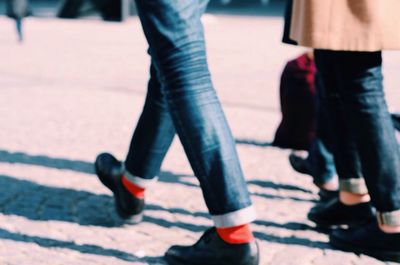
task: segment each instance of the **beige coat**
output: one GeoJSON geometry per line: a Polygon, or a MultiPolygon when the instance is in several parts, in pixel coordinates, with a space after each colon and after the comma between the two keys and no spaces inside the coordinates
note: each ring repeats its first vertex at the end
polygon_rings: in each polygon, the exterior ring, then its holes
{"type": "Polygon", "coordinates": [[[335,50],[356,51],[375,51],[387,49],[400,49],[400,0],[294,0],[293,7],[290,37],[301,45],[314,48],[335,50]]]}

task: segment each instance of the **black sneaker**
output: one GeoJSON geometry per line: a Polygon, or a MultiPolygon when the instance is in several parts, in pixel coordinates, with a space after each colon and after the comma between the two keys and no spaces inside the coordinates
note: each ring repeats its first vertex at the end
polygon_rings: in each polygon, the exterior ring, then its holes
{"type": "Polygon", "coordinates": [[[132,224],[140,222],[143,218],[144,200],[135,197],[124,187],[122,183],[121,178],[123,174],[123,166],[121,162],[116,159],[113,155],[107,153],[103,153],[98,155],[95,162],[95,170],[97,175],[102,183],[113,192],[115,201],[116,210],[119,216],[127,222],[132,224]]]}
{"type": "Polygon", "coordinates": [[[294,153],[291,153],[289,156],[289,162],[293,169],[299,173],[309,175],[311,175],[310,164],[309,166],[308,160],[294,153]]]}
{"type": "Polygon", "coordinates": [[[320,204],[312,208],[308,214],[308,219],[314,222],[319,226],[326,227],[346,225],[350,226],[362,224],[369,221],[375,217],[375,212],[370,203],[362,203],[355,205],[346,205],[341,202],[338,198],[336,198],[324,204],[320,204]]]}
{"type": "Polygon", "coordinates": [[[259,250],[257,242],[255,241],[243,244],[228,244],[221,239],[217,233],[215,228],[209,228],[193,246],[172,246],[165,254],[165,259],[169,265],[259,265],[259,250]]]}
{"type": "Polygon", "coordinates": [[[380,230],[376,220],[372,220],[369,222],[360,226],[347,229],[338,229],[332,232],[330,236],[330,243],[336,248],[341,250],[353,252],[357,254],[363,254],[371,256],[384,261],[389,261],[400,262],[400,233],[392,234],[387,234],[380,230]]]}

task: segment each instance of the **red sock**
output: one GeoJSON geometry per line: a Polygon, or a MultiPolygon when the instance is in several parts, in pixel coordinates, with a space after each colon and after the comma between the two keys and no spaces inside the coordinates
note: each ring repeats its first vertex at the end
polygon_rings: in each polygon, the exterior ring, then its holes
{"type": "Polygon", "coordinates": [[[216,228],[216,230],[221,239],[227,243],[232,244],[239,244],[248,243],[254,240],[254,237],[249,224],[244,224],[246,225],[234,226],[236,227],[220,228],[216,228]]]}
{"type": "Polygon", "coordinates": [[[144,191],[146,190],[132,183],[124,176],[122,176],[121,180],[124,187],[134,196],[139,199],[144,199],[144,191]]]}

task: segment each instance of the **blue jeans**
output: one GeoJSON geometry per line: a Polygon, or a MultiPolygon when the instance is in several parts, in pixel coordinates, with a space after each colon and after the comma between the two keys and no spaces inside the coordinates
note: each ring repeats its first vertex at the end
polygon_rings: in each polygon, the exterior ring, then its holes
{"type": "Polygon", "coordinates": [[[332,153],[328,149],[321,138],[316,138],[312,143],[310,148],[308,158],[307,156],[307,161],[310,167],[311,174],[316,185],[322,185],[334,180],[333,179],[336,177],[336,170],[332,153]]]}
{"type": "Polygon", "coordinates": [[[392,122],[385,101],[382,82],[382,61],[381,52],[352,52],[316,50],[315,57],[318,70],[322,77],[324,97],[333,131],[333,151],[335,158],[339,177],[350,176],[345,174],[354,174],[354,177],[364,177],[373,205],[381,212],[392,212],[400,209],[400,151],[398,147],[392,122]],[[350,172],[345,170],[353,168],[350,172]]]}
{"type": "Polygon", "coordinates": [[[200,183],[207,206],[217,227],[227,227],[249,223],[255,219],[255,215],[238,158],[234,140],[212,83],[207,62],[203,27],[200,19],[209,1],[201,0],[136,0],[138,12],[149,47],[152,62],[150,71],[151,77],[148,86],[148,92],[144,108],[134,133],[125,163],[126,171],[141,183],[158,175],[163,160],[176,133],[178,135],[193,170],[200,183]]]}
{"type": "Polygon", "coordinates": [[[334,158],[332,152],[332,142],[331,127],[329,122],[329,118],[326,107],[324,104],[322,94],[322,82],[319,74],[316,74],[315,79],[316,84],[317,104],[317,111],[316,118],[317,116],[316,135],[316,139],[312,142],[309,150],[309,154],[307,158],[307,162],[309,166],[312,176],[316,185],[321,185],[329,182],[333,180],[336,176],[336,170],[334,158]]]}

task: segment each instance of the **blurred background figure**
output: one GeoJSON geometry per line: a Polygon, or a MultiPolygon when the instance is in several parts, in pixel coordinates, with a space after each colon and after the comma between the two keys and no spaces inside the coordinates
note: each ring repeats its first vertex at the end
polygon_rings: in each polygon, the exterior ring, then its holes
{"type": "Polygon", "coordinates": [[[117,22],[121,22],[128,18],[129,14],[135,13],[135,6],[133,1],[127,0],[62,0],[60,8],[57,15],[60,18],[73,19],[81,17],[90,15],[94,13],[99,13],[103,20],[117,22]]]}
{"type": "Polygon", "coordinates": [[[16,24],[16,28],[18,39],[21,43],[23,40],[23,33],[22,22],[23,18],[29,15],[30,13],[28,0],[6,0],[6,5],[7,15],[11,18],[15,19],[16,24]]]}

